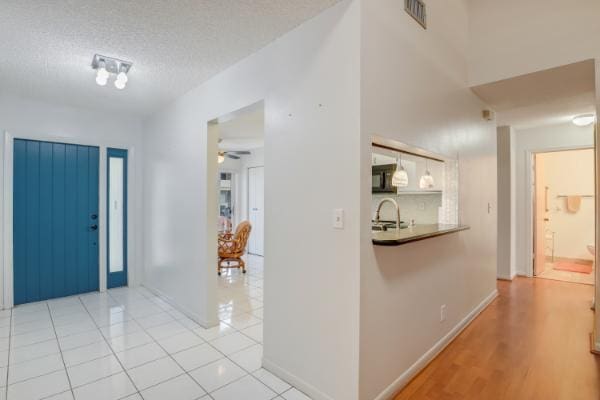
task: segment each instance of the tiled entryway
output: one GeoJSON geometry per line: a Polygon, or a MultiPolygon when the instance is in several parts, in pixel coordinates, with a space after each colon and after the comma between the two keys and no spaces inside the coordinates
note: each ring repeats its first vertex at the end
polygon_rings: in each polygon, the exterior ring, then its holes
{"type": "Polygon", "coordinates": [[[262,352],[262,261],[258,258],[250,261],[247,276],[233,270],[219,279],[220,327],[205,330],[144,288],[124,288],[24,305],[0,313],[0,400],[28,400],[37,399],[60,400],[140,400],[191,400],[202,399],[226,400],[309,399],[300,392],[260,367],[262,352]]]}

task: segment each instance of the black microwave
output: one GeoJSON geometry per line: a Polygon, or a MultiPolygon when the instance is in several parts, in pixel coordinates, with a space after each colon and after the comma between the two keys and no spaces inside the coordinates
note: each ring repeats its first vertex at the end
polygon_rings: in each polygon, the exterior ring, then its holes
{"type": "Polygon", "coordinates": [[[394,193],[398,190],[392,185],[392,178],[394,173],[396,169],[396,164],[390,164],[388,165],[380,165],[372,166],[372,193],[394,193]]]}

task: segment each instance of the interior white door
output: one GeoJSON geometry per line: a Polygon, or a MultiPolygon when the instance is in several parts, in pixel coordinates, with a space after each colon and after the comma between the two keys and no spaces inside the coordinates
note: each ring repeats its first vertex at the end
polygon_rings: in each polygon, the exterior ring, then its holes
{"type": "Polygon", "coordinates": [[[264,256],[264,167],[254,167],[248,169],[248,175],[249,179],[248,184],[248,193],[249,219],[252,226],[252,229],[249,240],[249,253],[257,255],[264,256]]]}

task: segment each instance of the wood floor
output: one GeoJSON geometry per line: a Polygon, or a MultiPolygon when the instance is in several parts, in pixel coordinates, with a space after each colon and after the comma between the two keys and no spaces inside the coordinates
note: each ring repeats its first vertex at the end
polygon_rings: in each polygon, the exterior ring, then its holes
{"type": "Polygon", "coordinates": [[[518,278],[511,282],[498,281],[499,296],[465,331],[398,395],[394,400],[461,400],[466,399],[489,400],[600,400],[600,357],[589,353],[589,333],[593,325],[593,313],[589,307],[593,292],[593,286],[541,279],[518,278]]]}

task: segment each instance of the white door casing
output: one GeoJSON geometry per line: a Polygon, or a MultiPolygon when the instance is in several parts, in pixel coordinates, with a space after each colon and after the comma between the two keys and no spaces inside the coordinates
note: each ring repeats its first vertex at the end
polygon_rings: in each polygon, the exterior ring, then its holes
{"type": "Polygon", "coordinates": [[[252,231],[249,240],[249,253],[256,255],[264,256],[264,167],[253,167],[248,169],[248,213],[250,222],[252,226],[252,231]]]}

